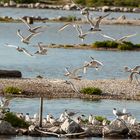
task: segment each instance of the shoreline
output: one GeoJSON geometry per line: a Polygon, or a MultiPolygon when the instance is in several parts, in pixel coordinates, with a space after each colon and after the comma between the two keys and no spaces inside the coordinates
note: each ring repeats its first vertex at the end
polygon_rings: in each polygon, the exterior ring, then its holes
{"type": "Polygon", "coordinates": [[[79,90],[85,87],[97,87],[101,89],[103,93],[100,95],[90,95],[79,93],[81,94],[79,94],[74,91],[73,90],[70,85],[64,83],[65,80],[59,79],[48,79],[42,78],[44,79],[36,78],[25,78],[27,79],[21,78],[23,79],[0,79],[0,95],[5,96],[9,95],[10,94],[3,94],[3,90],[5,87],[12,86],[20,88],[24,91],[24,93],[20,95],[11,95],[13,97],[25,97],[29,98],[38,97],[43,96],[41,97],[53,99],[57,98],[76,98],[90,100],[110,99],[117,100],[136,100],[140,101],[140,85],[137,85],[134,80],[131,84],[127,79],[119,79],[111,80],[113,79],[95,80],[82,80],[78,81],[74,80],[70,80],[76,87],[79,90]]]}

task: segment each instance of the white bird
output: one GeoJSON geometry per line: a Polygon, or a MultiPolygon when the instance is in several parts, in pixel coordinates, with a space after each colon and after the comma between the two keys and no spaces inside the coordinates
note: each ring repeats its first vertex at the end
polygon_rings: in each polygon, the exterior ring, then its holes
{"type": "Polygon", "coordinates": [[[124,68],[125,72],[131,72],[140,70],[140,66],[135,66],[134,68],[130,68],[126,66],[124,68]]]}
{"type": "Polygon", "coordinates": [[[95,33],[93,32],[85,32],[84,34],[81,26],[77,24],[76,26],[75,24],[76,31],[77,29],[78,36],[82,41],[83,43],[83,41],[88,34],[95,33]]]}
{"type": "Polygon", "coordinates": [[[39,33],[43,31],[38,31],[38,32],[36,31],[44,26],[41,26],[31,27],[30,24],[28,24],[26,20],[22,18],[19,19],[28,27],[28,31],[30,31],[32,33],[39,33]]]}
{"type": "Polygon", "coordinates": [[[71,71],[70,72],[66,66],[65,71],[67,72],[63,75],[69,77],[70,79],[81,80],[82,76],[80,75],[76,75],[77,72],[81,69],[83,69],[83,67],[75,69],[71,71]]]}
{"type": "Polygon", "coordinates": [[[42,42],[38,42],[38,46],[39,50],[35,52],[35,54],[46,55],[47,53],[47,48],[42,46],[42,44],[41,46],[42,42]]]}
{"type": "Polygon", "coordinates": [[[84,65],[84,73],[86,73],[88,67],[89,68],[95,68],[97,71],[99,67],[103,66],[103,63],[97,60],[96,60],[92,57],[89,58],[93,59],[89,62],[85,62],[84,65]]]}
{"type": "Polygon", "coordinates": [[[26,37],[23,37],[23,36],[20,31],[20,29],[17,30],[17,35],[21,38],[21,42],[26,43],[24,44],[29,44],[30,43],[30,39],[35,36],[39,34],[40,34],[40,32],[36,33],[32,33],[26,37]]]}
{"type": "Polygon", "coordinates": [[[87,20],[90,24],[90,27],[91,25],[90,31],[101,31],[101,29],[99,27],[101,20],[109,15],[110,13],[107,14],[103,16],[99,16],[97,19],[96,23],[94,24],[90,17],[88,16],[90,16],[89,13],[89,12],[86,14],[87,20]]]}
{"type": "Polygon", "coordinates": [[[107,35],[101,33],[99,34],[106,38],[110,39],[118,43],[123,44],[125,43],[123,41],[126,39],[134,36],[138,34],[133,34],[124,36],[118,39],[116,39],[107,35]]]}
{"type": "Polygon", "coordinates": [[[86,15],[88,11],[87,12],[88,8],[86,7],[82,8],[76,4],[73,0],[70,1],[79,9],[81,14],[84,15],[86,15]]]}
{"type": "Polygon", "coordinates": [[[54,117],[50,114],[49,114],[46,116],[47,122],[50,122],[50,117],[54,117]]]}
{"type": "Polygon", "coordinates": [[[3,108],[8,108],[10,103],[10,99],[2,98],[1,97],[0,103],[0,107],[3,108]]]}
{"type": "Polygon", "coordinates": [[[75,28],[76,28],[76,23],[74,22],[70,22],[72,23],[67,23],[62,26],[58,31],[58,32],[63,30],[69,26],[71,26],[75,28]]]}
{"type": "Polygon", "coordinates": [[[70,85],[73,90],[74,91],[79,94],[80,94],[80,92],[74,84],[70,81],[67,81],[67,80],[63,83],[69,84],[70,84],[70,85]]]}
{"type": "Polygon", "coordinates": [[[25,118],[26,123],[27,122],[31,122],[31,117],[30,119],[29,113],[26,113],[25,118]]]}
{"type": "Polygon", "coordinates": [[[88,122],[91,124],[93,119],[93,115],[91,113],[88,118],[88,122]]]}
{"type": "Polygon", "coordinates": [[[50,124],[52,124],[54,126],[59,126],[60,125],[60,121],[59,123],[53,116],[50,116],[50,124]]]}
{"type": "Polygon", "coordinates": [[[64,122],[65,121],[67,117],[66,118],[65,113],[62,113],[59,118],[60,123],[61,122],[64,122]]]}
{"type": "Polygon", "coordinates": [[[125,115],[130,116],[132,114],[128,113],[124,113],[120,111],[118,111],[115,107],[113,110],[113,114],[118,118],[125,115]]]}
{"type": "Polygon", "coordinates": [[[24,48],[21,48],[18,46],[7,44],[5,44],[5,46],[10,47],[17,48],[15,49],[19,52],[22,52],[29,56],[34,56],[30,53],[29,52],[29,51],[24,48]]]}
{"type": "Polygon", "coordinates": [[[82,119],[80,116],[76,118],[76,123],[79,124],[81,123],[82,119]]]}

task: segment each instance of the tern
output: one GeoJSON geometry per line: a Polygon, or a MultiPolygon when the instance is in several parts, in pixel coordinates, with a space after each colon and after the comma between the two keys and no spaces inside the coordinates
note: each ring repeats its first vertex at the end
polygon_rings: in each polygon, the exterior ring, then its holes
{"type": "Polygon", "coordinates": [[[15,49],[19,52],[22,52],[29,56],[34,56],[32,54],[28,52],[25,48],[21,48],[18,46],[7,44],[5,44],[5,46],[10,47],[17,48],[15,49]]]}
{"type": "Polygon", "coordinates": [[[28,24],[26,20],[22,18],[19,19],[29,28],[28,31],[30,31],[32,33],[38,33],[43,31],[40,31],[38,32],[36,31],[44,26],[41,26],[31,27],[30,24],[28,24]]]}
{"type": "Polygon", "coordinates": [[[138,75],[140,75],[140,66],[135,66],[134,68],[130,68],[126,66],[124,68],[125,72],[130,72],[129,79],[131,83],[134,78],[134,75],[138,84],[139,83],[140,83],[138,80],[137,74],[138,75]]]}
{"type": "Polygon", "coordinates": [[[70,1],[79,9],[81,14],[84,15],[86,15],[88,11],[87,12],[88,8],[87,7],[83,8],[82,8],[76,4],[73,0],[70,1]]]}
{"type": "Polygon", "coordinates": [[[10,103],[10,99],[2,98],[1,97],[0,103],[0,107],[3,108],[8,108],[10,103]]]}
{"type": "Polygon", "coordinates": [[[68,76],[70,79],[81,80],[82,76],[80,75],[76,75],[77,72],[81,69],[83,69],[83,67],[78,68],[73,70],[74,71],[69,71],[67,67],[65,68],[66,74],[65,72],[64,76],[68,76]]]}
{"type": "Polygon", "coordinates": [[[124,44],[124,40],[126,39],[134,36],[138,34],[132,34],[124,36],[118,39],[116,39],[107,35],[101,33],[99,34],[106,38],[110,39],[116,42],[117,43],[124,44]]]}
{"type": "Polygon", "coordinates": [[[113,114],[118,118],[125,115],[131,116],[131,114],[129,113],[124,113],[120,111],[119,111],[115,108],[113,108],[113,114]]]}
{"type": "Polygon", "coordinates": [[[89,68],[95,68],[97,71],[99,67],[104,65],[103,64],[103,63],[99,61],[94,59],[94,58],[90,56],[91,59],[93,59],[89,62],[85,62],[84,65],[84,73],[86,73],[88,67],[89,68]]]}
{"type": "Polygon", "coordinates": [[[32,33],[26,37],[23,37],[23,36],[20,31],[20,29],[17,30],[17,35],[21,38],[21,42],[22,42],[28,45],[30,42],[29,42],[31,38],[37,35],[38,34],[40,34],[40,32],[38,33],[32,33]]]}
{"type": "Polygon", "coordinates": [[[72,85],[71,86],[71,87],[73,90],[74,91],[79,94],[80,94],[80,92],[74,84],[70,81],[67,81],[67,79],[64,83],[72,85]]]}
{"type": "Polygon", "coordinates": [[[38,46],[39,50],[35,52],[35,54],[46,55],[47,54],[47,50],[45,46],[44,48],[41,44],[42,44],[42,42],[38,42],[38,46]]]}
{"type": "Polygon", "coordinates": [[[110,13],[107,14],[103,16],[99,16],[97,19],[96,23],[94,24],[90,17],[89,18],[89,14],[88,12],[86,16],[87,18],[88,23],[89,22],[91,27],[90,30],[91,31],[101,31],[101,29],[99,27],[101,20],[109,15],[110,13]]]}

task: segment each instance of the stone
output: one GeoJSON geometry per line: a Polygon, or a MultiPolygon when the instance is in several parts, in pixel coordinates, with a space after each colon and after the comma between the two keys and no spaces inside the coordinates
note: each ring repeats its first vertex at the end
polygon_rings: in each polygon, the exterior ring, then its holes
{"type": "Polygon", "coordinates": [[[125,15],[123,15],[121,16],[116,20],[126,20],[126,16],[125,15]]]}
{"type": "Polygon", "coordinates": [[[9,7],[9,3],[4,3],[4,7],[9,7]]]}
{"type": "Polygon", "coordinates": [[[2,120],[0,120],[0,134],[3,135],[3,134],[6,135],[16,135],[16,130],[9,122],[2,120]]]}
{"type": "Polygon", "coordinates": [[[140,12],[140,8],[133,8],[132,12],[135,12],[139,13],[140,12]]]}
{"type": "Polygon", "coordinates": [[[56,126],[46,129],[50,132],[56,133],[59,134],[61,133],[60,128],[61,127],[56,126]]]}
{"type": "Polygon", "coordinates": [[[9,6],[14,7],[16,6],[16,3],[12,0],[9,1],[9,6]]]}
{"type": "Polygon", "coordinates": [[[117,120],[114,120],[108,125],[104,127],[102,131],[104,132],[102,132],[104,137],[123,137],[127,136],[129,131],[128,127],[127,127],[125,122],[124,121],[120,119],[115,119],[117,120]]]}
{"type": "Polygon", "coordinates": [[[63,10],[71,10],[70,5],[65,5],[64,7],[63,5],[63,10]]]}
{"type": "Polygon", "coordinates": [[[110,7],[108,6],[103,6],[102,9],[103,13],[104,12],[110,11],[110,7]]]}
{"type": "Polygon", "coordinates": [[[34,7],[36,8],[40,8],[40,3],[35,3],[34,7]]]}
{"type": "Polygon", "coordinates": [[[20,71],[16,70],[0,70],[0,78],[21,78],[22,77],[22,73],[20,71]]]}
{"type": "Polygon", "coordinates": [[[84,131],[80,126],[80,125],[76,123],[76,122],[71,119],[68,118],[68,120],[67,118],[61,126],[61,129],[66,133],[79,133],[84,131]]]}

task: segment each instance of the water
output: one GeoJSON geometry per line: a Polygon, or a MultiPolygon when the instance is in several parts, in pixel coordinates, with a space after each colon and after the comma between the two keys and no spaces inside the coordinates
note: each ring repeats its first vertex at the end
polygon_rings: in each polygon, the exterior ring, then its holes
{"type": "MultiPolygon", "coordinates": [[[[59,117],[60,114],[66,109],[68,109],[72,111],[79,112],[79,114],[85,114],[88,118],[88,116],[91,112],[94,115],[101,115],[106,117],[110,120],[116,119],[112,112],[113,107],[116,107],[121,110],[124,108],[127,108],[127,111],[132,113],[137,119],[138,120],[140,120],[139,111],[140,102],[136,101],[122,101],[108,100],[92,101],[88,101],[76,99],[51,99],[53,100],[44,99],[44,113],[43,115],[44,117],[49,113],[53,114],[55,117],[59,117]]],[[[37,98],[30,99],[22,98],[16,98],[14,99],[13,99],[10,105],[11,111],[20,112],[22,111],[24,114],[28,112],[29,112],[32,117],[33,115],[33,114],[39,111],[39,99],[37,98]]],[[[4,140],[6,139],[17,140],[25,140],[23,139],[29,140],[33,140],[31,139],[38,140],[44,140],[45,138],[35,137],[29,137],[25,136],[21,137],[20,136],[16,137],[5,137],[4,135],[4,140]]],[[[92,138],[94,140],[100,140],[103,138],[92,138]]],[[[55,140],[58,138],[48,138],[46,139],[55,140]]],[[[87,140],[90,140],[91,138],[87,138],[87,140]]]]}
{"type": "MultiPolygon", "coordinates": [[[[24,47],[32,53],[33,53],[37,50],[35,47],[31,47],[41,41],[45,44],[49,44],[53,43],[60,44],[78,44],[82,43],[80,39],[78,39],[76,31],[71,27],[69,27],[65,30],[59,33],[56,31],[65,23],[47,23],[49,26],[45,33],[40,34],[42,35],[37,36],[31,40],[31,44],[28,46],[20,42],[20,38],[16,34],[17,29],[21,29],[21,32],[25,35],[30,34],[26,30],[26,26],[20,22],[20,24],[16,23],[0,23],[0,30],[1,34],[0,41],[0,50],[1,48],[0,54],[1,58],[0,61],[0,65],[1,69],[15,69],[19,70],[23,73],[23,77],[36,77],[36,75],[41,75],[45,77],[52,78],[58,78],[65,79],[64,74],[64,67],[68,67],[72,69],[82,66],[85,61],[90,61],[89,56],[93,56],[96,59],[102,62],[104,66],[100,71],[96,71],[92,69],[89,70],[87,74],[83,78],[90,79],[96,79],[119,78],[125,78],[129,75],[123,71],[123,67],[127,65],[133,67],[140,64],[140,52],[132,51],[134,52],[127,51],[123,52],[117,51],[104,51],[86,50],[64,49],[57,49],[59,48],[52,49],[48,49],[48,54],[45,56],[41,56],[29,57],[22,53],[17,52],[14,48],[5,47],[4,44],[7,43],[20,46],[20,47],[24,47]]],[[[108,34],[117,38],[129,34],[138,33],[138,35],[129,39],[131,41],[135,43],[139,43],[139,36],[140,30],[139,26],[107,25],[102,26],[104,32],[108,34]]],[[[87,43],[90,44],[98,40],[106,40],[102,37],[98,34],[91,34],[85,39],[83,43],[87,43]]],[[[88,30],[90,25],[83,24],[84,30],[88,30]]],[[[35,25],[45,25],[42,23],[35,23],[35,25]]]]}
{"type": "MultiPolygon", "coordinates": [[[[66,16],[64,17],[71,15],[78,17],[83,18],[83,17],[80,13],[79,11],[73,11],[59,10],[43,9],[34,9],[18,8],[0,8],[0,16],[9,16],[15,18],[17,18],[25,16],[38,16],[52,18],[60,16],[66,16]]],[[[113,17],[117,18],[121,16],[121,15],[125,15],[127,18],[132,19],[140,19],[140,14],[138,13],[125,13],[119,12],[115,13],[117,12],[112,12],[110,16],[109,17],[109,18],[113,17]]],[[[105,14],[102,12],[94,12],[94,11],[90,13],[94,16],[96,16],[101,14],[105,14]]]]}

